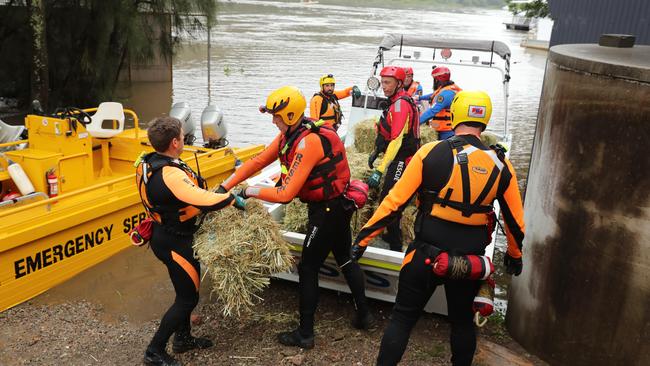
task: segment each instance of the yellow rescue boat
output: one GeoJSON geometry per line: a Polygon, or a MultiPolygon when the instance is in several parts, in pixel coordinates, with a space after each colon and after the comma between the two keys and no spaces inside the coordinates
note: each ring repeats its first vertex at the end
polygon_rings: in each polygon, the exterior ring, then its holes
{"type": "MultiPolygon", "coordinates": [[[[0,312],[30,299],[128,247],[130,242],[127,233],[145,217],[135,184],[134,162],[143,151],[153,151],[143,130],[138,127],[138,116],[132,111],[124,109],[117,103],[102,103],[99,108],[69,111],[53,116],[29,115],[24,119],[29,139],[0,144],[0,150],[9,148],[0,159],[0,181],[3,187],[18,192],[21,184],[8,168],[9,160],[22,168],[33,187],[33,192],[24,192],[23,196],[0,202],[0,312]],[[135,128],[125,129],[124,125],[131,118],[135,128]]],[[[213,149],[188,145],[181,158],[195,169],[199,166],[201,174],[212,187],[233,173],[236,159],[247,160],[260,152],[264,146],[255,146],[238,149],[225,148],[213,149]]]]}

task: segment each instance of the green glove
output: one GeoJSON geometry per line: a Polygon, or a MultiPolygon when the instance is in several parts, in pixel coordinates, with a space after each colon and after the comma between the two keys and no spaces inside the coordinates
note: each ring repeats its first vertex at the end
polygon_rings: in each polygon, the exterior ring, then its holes
{"type": "Polygon", "coordinates": [[[234,202],[233,206],[238,209],[243,210],[245,210],[246,204],[246,199],[248,198],[245,193],[245,189],[242,189],[234,195],[234,202]]]}
{"type": "Polygon", "coordinates": [[[383,174],[379,171],[375,169],[369,178],[368,177],[367,183],[370,188],[375,188],[379,187],[382,175],[383,174]]]}
{"type": "Polygon", "coordinates": [[[352,91],[351,93],[354,98],[359,98],[361,96],[361,92],[359,88],[356,85],[352,87],[352,91]]]}
{"type": "Polygon", "coordinates": [[[350,252],[350,257],[352,261],[358,261],[363,255],[366,249],[365,245],[363,247],[357,244],[355,244],[351,247],[350,252]]]}

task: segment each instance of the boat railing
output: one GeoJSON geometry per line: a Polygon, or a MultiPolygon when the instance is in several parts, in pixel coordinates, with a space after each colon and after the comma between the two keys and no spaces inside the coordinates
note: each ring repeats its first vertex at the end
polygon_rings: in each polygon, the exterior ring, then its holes
{"type": "MultiPolygon", "coordinates": [[[[497,65],[492,61],[484,61],[480,63],[468,62],[437,61],[436,61],[436,65],[451,65],[463,67],[482,68],[497,70],[501,75],[503,87],[504,103],[504,121],[503,132],[498,134],[500,138],[504,138],[509,134],[508,117],[509,80],[509,71],[497,65]]],[[[394,64],[396,61],[412,63],[433,64],[433,62],[428,60],[421,60],[400,57],[391,59],[386,63],[389,65],[394,64]]]]}
{"type": "MultiPolygon", "coordinates": [[[[59,201],[65,200],[67,198],[75,196],[104,188],[108,188],[109,192],[115,190],[114,186],[121,184],[126,181],[134,179],[134,174],[130,174],[115,179],[100,183],[94,184],[89,187],[83,188],[43,201],[35,202],[4,212],[0,211],[0,218],[9,214],[13,214],[42,206],[46,206],[46,211],[51,211],[51,206],[50,204],[52,200],[59,201]]],[[[133,194],[137,194],[137,190],[133,190],[133,194]]]]}
{"type": "Polygon", "coordinates": [[[10,147],[16,145],[18,145],[28,143],[28,140],[16,140],[16,141],[1,143],[0,144],[0,150],[1,148],[10,147]]]}
{"type": "MultiPolygon", "coordinates": [[[[41,192],[34,192],[26,195],[15,198],[5,201],[0,202],[0,208],[2,207],[11,205],[24,201],[40,197],[44,199],[44,200],[48,200],[50,198],[45,193],[41,192]]],[[[48,204],[48,212],[50,206],[48,204]]],[[[41,202],[45,202],[43,201],[38,201],[41,202]]]]}

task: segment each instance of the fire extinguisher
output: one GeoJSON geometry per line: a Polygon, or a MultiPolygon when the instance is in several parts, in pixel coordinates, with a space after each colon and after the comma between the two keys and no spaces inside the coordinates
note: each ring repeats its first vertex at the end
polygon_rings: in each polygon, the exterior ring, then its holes
{"type": "Polygon", "coordinates": [[[59,188],[58,183],[58,178],[56,174],[54,169],[47,170],[46,177],[48,185],[48,196],[50,197],[54,197],[58,195],[59,188]]]}

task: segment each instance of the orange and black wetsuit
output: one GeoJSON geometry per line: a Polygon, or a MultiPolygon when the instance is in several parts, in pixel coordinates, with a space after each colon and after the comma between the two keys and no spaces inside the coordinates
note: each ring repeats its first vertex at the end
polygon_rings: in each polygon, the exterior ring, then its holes
{"type": "Polygon", "coordinates": [[[506,228],[509,255],[514,258],[521,258],[521,249],[524,236],[523,208],[514,169],[509,161],[490,148],[484,146],[478,137],[471,135],[460,135],[444,141],[430,143],[424,146],[416,153],[400,179],[356,238],[355,243],[364,247],[387,226],[405,207],[414,193],[418,195],[418,217],[415,224],[416,240],[409,245],[401,269],[395,306],[383,338],[378,358],[378,365],[394,365],[398,363],[407,345],[410,333],[424,307],[438,285],[444,285],[446,294],[451,333],[452,364],[470,366],[476,346],[475,330],[472,321],[472,302],[478,290],[479,281],[443,279],[434,275],[430,266],[425,265],[425,258],[433,258],[442,250],[454,255],[476,254],[481,256],[489,242],[489,224],[493,200],[499,200],[506,228]]]}
{"type": "Polygon", "coordinates": [[[190,316],[199,299],[200,275],[200,264],[194,256],[192,245],[193,235],[197,228],[197,221],[199,212],[217,210],[232,205],[235,197],[231,194],[220,194],[208,191],[205,181],[180,160],[161,155],[157,153],[146,155],[141,164],[147,164],[147,184],[141,184],[142,168],[138,168],[137,182],[141,189],[142,198],[146,208],[155,210],[152,214],[155,218],[153,226],[153,233],[150,243],[152,250],[158,259],[165,264],[176,293],[175,301],[163,316],[159,327],[150,343],[150,347],[159,350],[164,350],[170,337],[174,333],[181,336],[187,336],[190,332],[190,316]]]}
{"type": "MultiPolygon", "coordinates": [[[[319,270],[331,250],[349,286],[357,308],[357,315],[361,318],[366,317],[368,310],[365,296],[364,277],[358,263],[350,261],[351,234],[350,223],[354,208],[342,194],[350,179],[350,174],[344,147],[342,142],[332,127],[326,126],[311,130],[304,125],[286,135],[280,134],[273,141],[261,154],[245,163],[229,178],[222,184],[224,188],[230,189],[270,164],[279,158],[284,167],[282,176],[276,187],[267,188],[251,187],[246,188],[246,195],[271,202],[289,203],[296,196],[308,205],[308,227],[303,245],[301,260],[299,266],[299,288],[300,332],[303,337],[313,337],[314,314],[317,307],[319,294],[318,281],[319,270]]],[[[312,121],[304,119],[308,126],[312,121]]]]}
{"type": "Polygon", "coordinates": [[[317,120],[322,119],[336,130],[340,127],[342,121],[343,115],[338,101],[350,96],[353,88],[351,87],[346,88],[346,89],[335,91],[330,95],[320,92],[315,94],[310,101],[310,118],[317,120]]]}

